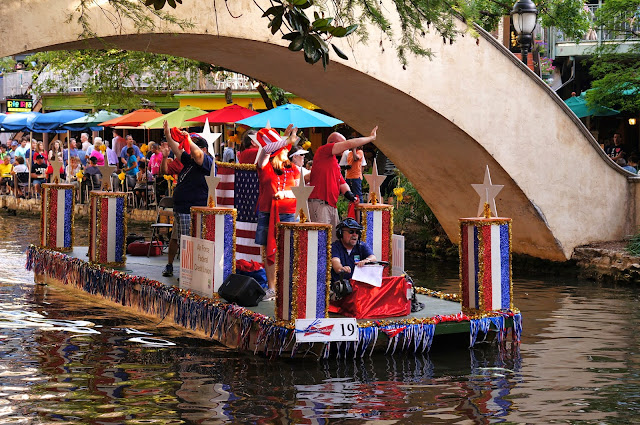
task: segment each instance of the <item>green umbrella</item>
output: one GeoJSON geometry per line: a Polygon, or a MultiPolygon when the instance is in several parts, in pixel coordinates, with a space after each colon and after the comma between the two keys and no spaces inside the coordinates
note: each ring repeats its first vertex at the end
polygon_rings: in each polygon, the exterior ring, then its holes
{"type": "Polygon", "coordinates": [[[564,101],[579,119],[588,116],[609,116],[619,114],[619,111],[606,107],[598,105],[594,107],[589,107],[583,95],[579,96],[580,97],[574,96],[564,101]]]}
{"type": "Polygon", "coordinates": [[[91,113],[79,118],[69,121],[64,124],[64,128],[71,130],[80,130],[91,127],[99,127],[101,123],[121,116],[121,114],[105,111],[107,110],[101,110],[96,113],[91,113]]]}
{"type": "Polygon", "coordinates": [[[187,121],[187,120],[207,113],[207,112],[199,108],[187,105],[162,116],[155,118],[141,124],[141,126],[151,129],[158,129],[163,128],[164,119],[168,121],[169,127],[182,127],[201,126],[204,122],[187,121]]]}

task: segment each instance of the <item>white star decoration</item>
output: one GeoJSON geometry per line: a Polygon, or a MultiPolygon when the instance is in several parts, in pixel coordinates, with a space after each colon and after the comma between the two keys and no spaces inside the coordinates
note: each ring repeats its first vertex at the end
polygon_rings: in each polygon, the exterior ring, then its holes
{"type": "Polygon", "coordinates": [[[492,185],[491,179],[488,164],[486,167],[483,184],[471,184],[480,197],[480,201],[477,215],[482,218],[485,204],[489,204],[491,213],[494,217],[498,217],[498,215],[495,203],[495,198],[505,185],[492,185]]]}
{"type": "Polygon", "coordinates": [[[302,210],[308,220],[310,221],[310,215],[308,205],[308,199],[310,195],[314,188],[313,186],[305,186],[304,179],[301,173],[298,186],[291,187],[292,192],[296,198],[296,217],[300,218],[300,210],[302,210]]]}
{"type": "Polygon", "coordinates": [[[375,158],[374,160],[372,170],[372,174],[365,174],[364,176],[369,185],[369,193],[375,193],[377,201],[380,203],[384,203],[381,196],[380,187],[382,183],[383,183],[387,176],[383,175],[382,176],[378,174],[377,165],[375,158]]]}
{"type": "Polygon", "coordinates": [[[214,169],[213,167],[209,176],[205,177],[206,182],[208,187],[208,197],[207,195],[208,203],[211,199],[213,201],[213,205],[208,205],[215,207],[216,205],[216,188],[220,181],[220,177],[214,176],[214,169]]]}
{"type": "Polygon", "coordinates": [[[209,122],[207,117],[205,123],[202,133],[196,133],[200,136],[206,140],[208,144],[208,149],[209,153],[215,157],[215,151],[214,144],[217,139],[221,136],[221,133],[211,133],[210,128],[209,122]]]}
{"type": "Polygon", "coordinates": [[[111,177],[112,173],[116,170],[117,166],[107,165],[102,165],[104,166],[100,166],[96,167],[100,170],[102,177],[101,189],[107,190],[107,191],[112,189],[111,186],[111,177]]]}
{"type": "Polygon", "coordinates": [[[63,162],[56,159],[50,162],[52,167],[52,171],[51,182],[54,183],[61,183],[60,178],[60,170],[63,166],[63,162]]]}

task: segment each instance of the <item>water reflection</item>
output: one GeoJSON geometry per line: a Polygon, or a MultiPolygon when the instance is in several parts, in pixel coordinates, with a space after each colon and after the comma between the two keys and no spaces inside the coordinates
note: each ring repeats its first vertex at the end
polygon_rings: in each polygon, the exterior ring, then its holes
{"type": "MultiPolygon", "coordinates": [[[[436,350],[427,357],[398,356],[357,359],[344,358],[323,362],[310,357],[301,361],[274,360],[242,355],[209,342],[193,339],[165,323],[118,311],[71,296],[57,288],[33,284],[32,276],[24,272],[23,248],[37,236],[37,221],[0,216],[0,230],[6,237],[0,241],[0,255],[3,261],[0,271],[0,423],[199,423],[204,424],[237,423],[353,424],[374,420],[380,423],[546,423],[550,422],[627,423],[637,420],[640,404],[637,326],[640,320],[636,307],[640,298],[637,288],[611,287],[556,278],[515,280],[515,304],[524,312],[523,344],[502,350],[488,344],[473,350],[436,350]]],[[[416,278],[434,288],[450,292],[458,292],[457,267],[439,265],[435,274],[419,263],[411,265],[416,278]]]]}

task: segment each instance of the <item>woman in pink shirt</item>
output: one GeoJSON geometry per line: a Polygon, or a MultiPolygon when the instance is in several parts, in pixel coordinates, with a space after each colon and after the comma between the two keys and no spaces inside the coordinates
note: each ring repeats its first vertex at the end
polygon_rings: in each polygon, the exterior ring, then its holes
{"type": "Polygon", "coordinates": [[[102,150],[104,145],[101,138],[97,136],[94,140],[94,148],[92,152],[91,153],[90,157],[95,157],[97,162],[96,166],[104,166],[105,164],[105,159],[102,150]]]}
{"type": "Polygon", "coordinates": [[[162,162],[163,156],[162,152],[159,149],[158,144],[154,142],[150,142],[150,150],[152,154],[149,160],[149,170],[153,176],[159,175],[160,166],[162,162]]]}

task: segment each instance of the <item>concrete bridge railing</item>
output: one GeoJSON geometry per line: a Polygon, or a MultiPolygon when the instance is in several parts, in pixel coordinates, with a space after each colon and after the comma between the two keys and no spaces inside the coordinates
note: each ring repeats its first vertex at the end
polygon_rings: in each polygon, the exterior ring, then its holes
{"type": "MultiPolygon", "coordinates": [[[[482,32],[479,39],[464,36],[451,45],[432,33],[423,37],[423,45],[435,51],[434,59],[410,58],[406,70],[400,65],[390,41],[373,41],[378,31],[371,29],[372,41],[366,45],[354,39],[334,41],[352,59],[344,61],[334,57],[327,70],[306,64],[299,52],[290,52],[279,36],[272,36],[253,1],[244,0],[228,3],[235,18],[220,8],[215,14],[213,1],[205,0],[177,6],[176,16],[193,21],[194,27],[183,31],[159,21],[153,32],[141,33],[125,20],[122,27],[113,27],[96,6],[90,13],[99,37],[117,47],[183,56],[213,63],[282,87],[315,103],[366,135],[374,125],[380,125],[377,144],[415,185],[453,241],[459,241],[457,218],[475,215],[479,198],[469,184],[482,182],[485,165],[489,165],[494,183],[506,185],[496,200],[499,214],[513,218],[513,251],[547,259],[564,260],[570,257],[574,247],[585,243],[620,238],[636,229],[636,185],[628,183],[627,174],[607,159],[586,129],[550,89],[489,35],[482,32]]],[[[78,40],[80,29],[76,23],[63,23],[78,0],[2,0],[0,7],[3,24],[0,28],[0,56],[47,49],[72,49],[103,46],[99,40],[78,40]]],[[[393,11],[393,5],[386,4],[386,10],[393,11]]]]}

